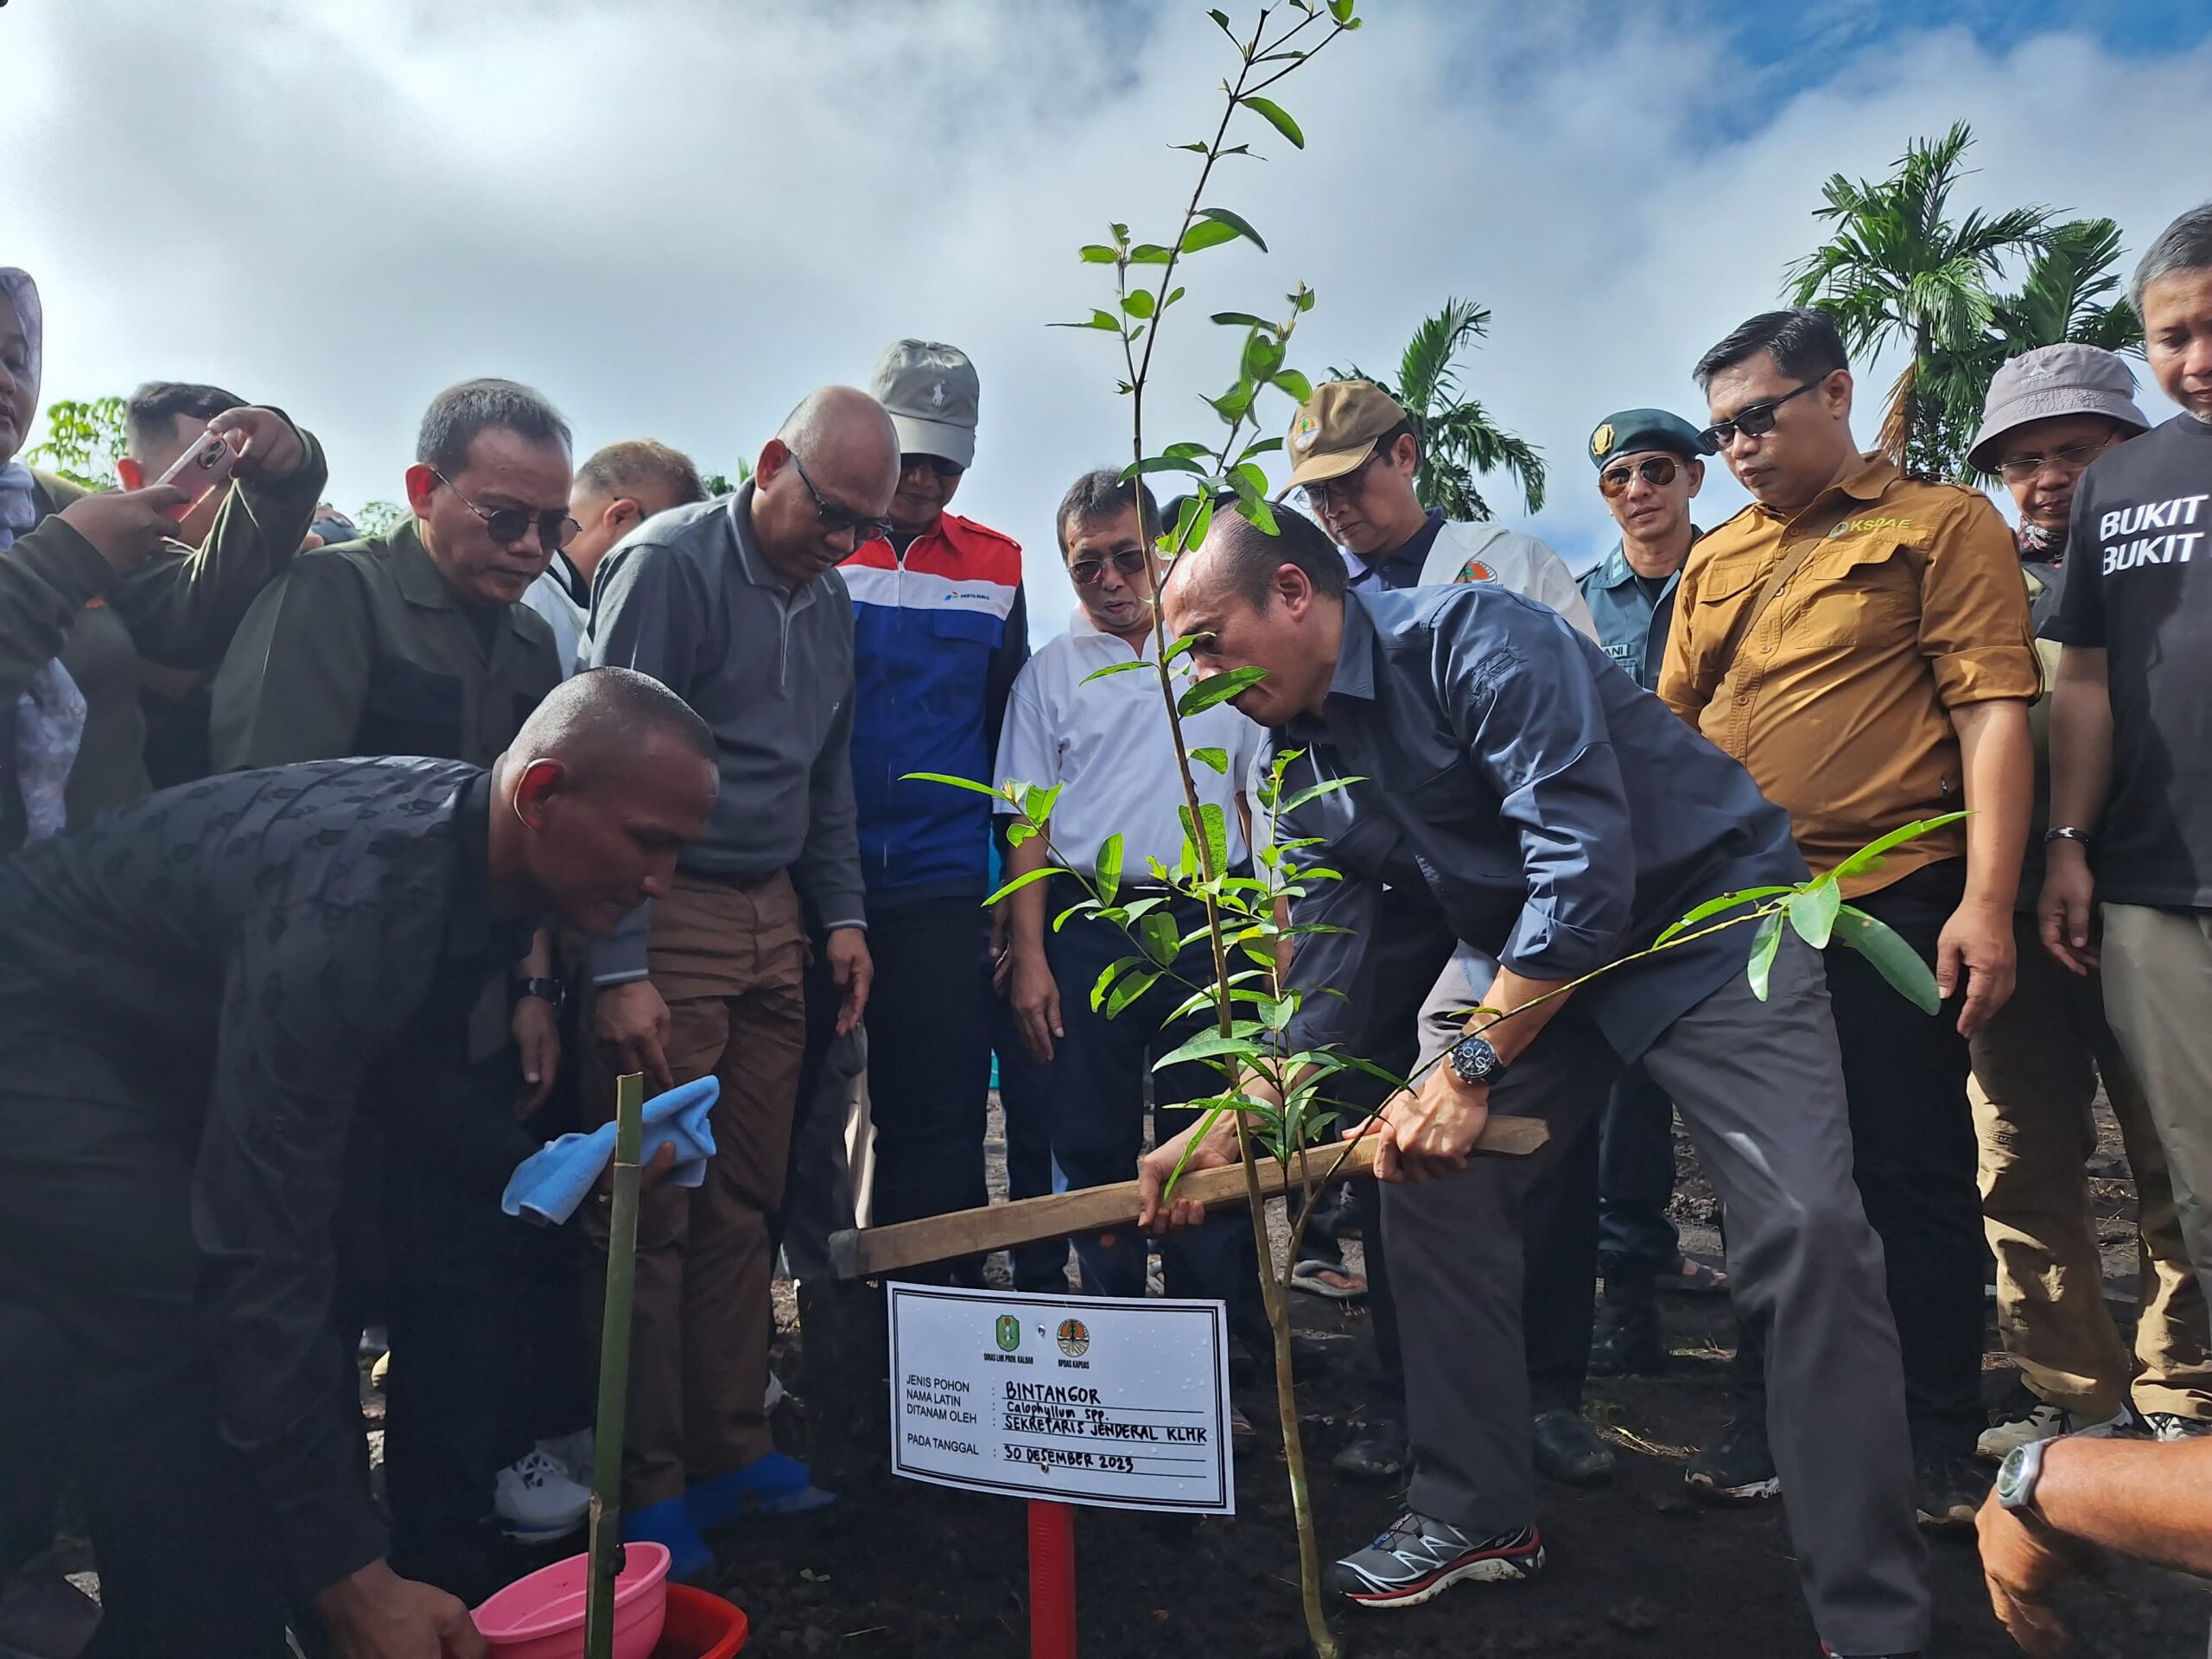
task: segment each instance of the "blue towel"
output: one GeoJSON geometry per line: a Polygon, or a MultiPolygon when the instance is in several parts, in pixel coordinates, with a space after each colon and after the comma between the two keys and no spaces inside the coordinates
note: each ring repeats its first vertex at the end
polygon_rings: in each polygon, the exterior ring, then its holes
{"type": "MultiPolygon", "coordinates": [[[[588,1134],[572,1133],[550,1142],[517,1167],[502,1196],[504,1212],[554,1225],[567,1222],[613,1159],[616,1126],[610,1122],[588,1134]]],[[[716,1151],[708,1117],[719,1096],[719,1081],[709,1075],[649,1099],[644,1105],[641,1161],[650,1163],[662,1145],[673,1143],[677,1149],[674,1167],[667,1178],[675,1185],[696,1188],[704,1183],[707,1161],[716,1151]]]]}

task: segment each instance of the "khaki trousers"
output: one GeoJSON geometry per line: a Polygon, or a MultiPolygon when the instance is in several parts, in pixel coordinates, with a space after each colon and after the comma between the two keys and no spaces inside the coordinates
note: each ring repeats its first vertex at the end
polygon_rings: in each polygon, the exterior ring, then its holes
{"type": "Polygon", "coordinates": [[[2180,1230],[2201,1284],[2212,1294],[2212,911],[2103,905],[2103,992],[2107,1019],[2138,1077],[2167,1160],[2180,1230]]]}
{"type": "MultiPolygon", "coordinates": [[[[2016,916],[2018,978],[2013,995],[1972,1045],[1974,1077],[1970,1090],[1980,1145],[1980,1180],[1988,1243],[1996,1261],[1999,1336],[2031,1392],[2080,1417],[2110,1418],[2132,1397],[2138,1409],[2212,1421],[2212,1368],[2204,1294],[2191,1268],[2158,1135],[2142,1089],[2106,1018],[2099,978],[2073,976],[2043,949],[2032,915],[2016,916]],[[2100,1077],[2114,1111],[2138,1193],[2139,1321],[2132,1358],[2104,1301],[2097,1230],[2085,1168],[2097,1144],[2092,1106],[2100,1077]]],[[[2107,963],[2116,948],[2107,934],[2107,963]]]]}
{"type": "MultiPolygon", "coordinates": [[[[721,1086],[710,1121],[716,1149],[703,1185],[695,1190],[665,1185],[643,1198],[638,1237],[622,1502],[632,1511],[681,1495],[688,1483],[731,1470],[773,1449],[763,1408],[772,1326],[768,1218],[781,1203],[804,1043],[803,970],[806,946],[797,895],[780,871],[750,886],[679,874],[670,895],[652,906],[649,942],[651,976],[671,1011],[667,1058],[677,1084],[714,1074],[721,1086]]],[[[614,1096],[602,1057],[588,1117],[604,1122],[614,1096]]],[[[604,1211],[587,1206],[594,1242],[604,1250],[604,1211]]],[[[602,1255],[591,1302],[596,1319],[604,1287],[602,1255]]]]}

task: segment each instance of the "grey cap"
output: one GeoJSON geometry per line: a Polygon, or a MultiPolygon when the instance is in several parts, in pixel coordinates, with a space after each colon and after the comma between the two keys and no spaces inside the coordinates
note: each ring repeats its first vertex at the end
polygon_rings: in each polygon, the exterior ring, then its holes
{"type": "Polygon", "coordinates": [[[973,464],[980,384],[969,358],[957,348],[943,343],[906,338],[893,344],[880,357],[868,387],[892,417],[903,454],[931,455],[953,461],[964,468],[973,464]]]}
{"type": "Polygon", "coordinates": [[[1993,376],[1980,429],[1967,455],[1968,464],[1984,474],[1995,471],[1994,445],[2004,436],[2024,425],[2053,417],[2088,414],[2105,416],[2130,429],[2131,435],[2146,430],[2151,423],[2133,400],[2134,376],[2120,357],[2099,346],[2069,342],[2035,348],[2007,360],[1993,376]]]}

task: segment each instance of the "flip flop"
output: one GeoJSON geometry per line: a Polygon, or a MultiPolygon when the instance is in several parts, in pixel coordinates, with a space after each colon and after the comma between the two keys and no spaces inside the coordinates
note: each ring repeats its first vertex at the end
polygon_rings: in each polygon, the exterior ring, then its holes
{"type": "Polygon", "coordinates": [[[1363,1299],[1369,1294],[1369,1284],[1365,1277],[1323,1262],[1302,1260],[1294,1266],[1291,1277],[1292,1288],[1333,1300],[1349,1302],[1363,1299]]]}

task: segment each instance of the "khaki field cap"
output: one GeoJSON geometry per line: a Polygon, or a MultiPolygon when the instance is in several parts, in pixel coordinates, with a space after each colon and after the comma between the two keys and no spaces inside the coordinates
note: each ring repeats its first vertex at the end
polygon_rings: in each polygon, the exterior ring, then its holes
{"type": "Polygon", "coordinates": [[[979,401],[979,379],[968,355],[952,346],[907,338],[888,347],[876,364],[868,389],[892,416],[903,454],[924,454],[951,461],[964,469],[973,464],[979,401]]]}
{"type": "Polygon", "coordinates": [[[2032,422],[2062,416],[2099,415],[2116,422],[2134,435],[2149,429],[2150,423],[2133,400],[2134,377],[2123,359],[2102,347],[2069,342],[2036,348],[2008,360],[1993,375],[1981,424],[1967,458],[1969,465],[1984,473],[1996,471],[1996,445],[2009,433],[2032,422]]]}
{"type": "Polygon", "coordinates": [[[1324,382],[1295,413],[1285,444],[1294,470],[1278,493],[1278,499],[1294,489],[1338,478],[1357,468],[1372,454],[1378,439],[1408,419],[1405,410],[1382,387],[1363,379],[1324,382]]]}

